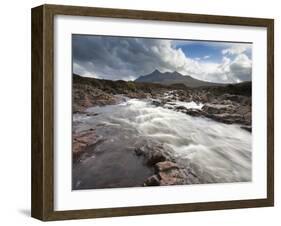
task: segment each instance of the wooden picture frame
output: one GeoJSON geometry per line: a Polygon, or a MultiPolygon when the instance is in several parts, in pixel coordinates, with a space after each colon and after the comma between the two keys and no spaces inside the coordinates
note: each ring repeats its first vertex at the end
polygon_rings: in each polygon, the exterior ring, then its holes
{"type": "Polygon", "coordinates": [[[32,196],[31,209],[32,217],[45,221],[105,217],[168,213],[242,208],[274,206],[274,19],[269,19],[253,18],[222,16],[176,13],[130,10],[54,5],[43,5],[32,9],[32,123],[32,196]],[[81,209],[65,211],[54,211],[54,141],[53,137],[54,131],[54,15],[65,15],[94,17],[117,18],[161,21],[199,23],[223,25],[233,25],[263,27],[267,29],[267,160],[267,198],[242,200],[193,203],[183,203],[164,205],[142,206],[115,208],[85,209],[81,209]]]}

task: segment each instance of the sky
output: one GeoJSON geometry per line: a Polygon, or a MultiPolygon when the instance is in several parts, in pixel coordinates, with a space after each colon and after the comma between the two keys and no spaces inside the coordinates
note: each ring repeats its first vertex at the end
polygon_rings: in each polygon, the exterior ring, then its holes
{"type": "Polygon", "coordinates": [[[211,41],[177,40],[146,38],[123,37],[84,35],[72,35],[73,72],[78,75],[103,79],[118,80],[134,80],[140,76],[149,74],[156,69],[162,72],[172,72],[176,71],[184,75],[188,75],[201,80],[220,83],[234,83],[246,81],[250,81],[252,72],[252,44],[248,43],[218,42],[211,41]]]}

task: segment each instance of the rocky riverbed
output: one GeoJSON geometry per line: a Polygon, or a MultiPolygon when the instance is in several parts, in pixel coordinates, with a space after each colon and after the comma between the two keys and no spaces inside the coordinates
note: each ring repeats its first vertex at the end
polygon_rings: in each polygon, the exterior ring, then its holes
{"type": "Polygon", "coordinates": [[[73,189],[109,188],[120,187],[170,185],[205,183],[245,182],[251,180],[251,97],[247,89],[226,88],[210,88],[184,89],[177,87],[150,86],[136,87],[135,83],[129,84],[120,83],[108,86],[106,81],[90,83],[79,80],[74,83],[73,92],[73,189]]]}
{"type": "Polygon", "coordinates": [[[170,91],[166,93],[161,97],[160,97],[152,102],[157,106],[160,106],[187,114],[196,117],[204,117],[212,119],[216,121],[228,124],[240,124],[242,128],[251,131],[251,97],[243,96],[242,95],[224,94],[217,97],[212,96],[210,93],[202,91],[202,93],[196,95],[198,96],[193,96],[183,91],[176,91],[170,91]]]}

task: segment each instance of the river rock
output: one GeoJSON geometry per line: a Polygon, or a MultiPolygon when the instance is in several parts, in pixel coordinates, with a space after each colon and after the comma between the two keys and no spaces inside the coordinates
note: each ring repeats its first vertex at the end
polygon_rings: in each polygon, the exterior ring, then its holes
{"type": "Polygon", "coordinates": [[[155,99],[154,101],[153,99],[151,103],[156,106],[159,107],[157,106],[162,106],[165,104],[160,100],[155,99]]]}
{"type": "Polygon", "coordinates": [[[168,158],[168,156],[164,155],[166,154],[161,151],[162,150],[157,150],[157,149],[152,151],[146,156],[148,157],[147,162],[150,165],[154,165],[159,162],[166,161],[168,158]]]}
{"type": "Polygon", "coordinates": [[[76,162],[85,151],[87,147],[95,144],[100,140],[97,136],[94,129],[91,129],[89,130],[76,133],[73,134],[73,149],[72,147],[73,159],[76,162]]]}
{"type": "Polygon", "coordinates": [[[111,94],[105,92],[95,87],[85,84],[74,84],[73,89],[73,112],[76,113],[85,111],[87,108],[95,106],[101,106],[115,104],[119,102],[120,98],[111,94]]]}
{"type": "Polygon", "coordinates": [[[146,179],[145,183],[144,181],[144,186],[158,186],[160,185],[160,181],[158,176],[157,175],[153,175],[146,179]]]}
{"type": "Polygon", "coordinates": [[[208,114],[207,117],[217,121],[220,122],[228,124],[233,124],[235,123],[240,124],[244,124],[245,122],[243,115],[237,114],[222,113],[220,114],[208,114]]]}
{"type": "Polygon", "coordinates": [[[219,114],[228,112],[228,113],[230,112],[234,112],[234,107],[232,105],[216,104],[205,104],[202,108],[203,111],[209,114],[219,114]]]}
{"type": "Polygon", "coordinates": [[[87,115],[85,116],[97,116],[99,114],[94,112],[89,112],[85,114],[87,115]]]}
{"type": "Polygon", "coordinates": [[[145,155],[145,147],[143,146],[144,147],[139,147],[134,149],[135,152],[137,156],[145,155]]]}
{"type": "Polygon", "coordinates": [[[160,181],[160,185],[175,185],[186,184],[186,183],[188,180],[188,174],[187,174],[185,169],[180,167],[177,163],[170,161],[162,161],[164,162],[159,162],[155,165],[157,173],[157,175],[160,181]]]}
{"type": "Polygon", "coordinates": [[[169,161],[166,161],[162,162],[158,162],[156,165],[157,172],[158,171],[164,171],[173,169],[177,169],[179,168],[177,164],[173,162],[169,161]]]}
{"type": "Polygon", "coordinates": [[[205,116],[205,112],[201,111],[203,110],[197,109],[186,109],[188,110],[184,111],[184,113],[189,115],[197,117],[201,116],[205,116]]]}
{"type": "Polygon", "coordinates": [[[184,181],[184,176],[181,171],[181,170],[173,168],[172,169],[159,172],[160,181],[160,185],[179,185],[184,184],[185,180],[184,181]]]}
{"type": "Polygon", "coordinates": [[[176,106],[175,109],[177,111],[184,112],[188,109],[186,107],[182,106],[176,106]]]}
{"type": "Polygon", "coordinates": [[[162,144],[157,143],[153,142],[149,142],[144,145],[136,147],[134,151],[135,151],[136,155],[140,156],[140,155],[144,156],[144,160],[145,159],[147,164],[151,166],[152,164],[152,166],[159,162],[162,162],[167,160],[171,160],[172,158],[170,154],[172,151],[170,148],[162,144]]]}
{"type": "Polygon", "coordinates": [[[220,99],[224,100],[228,100],[233,101],[239,103],[241,103],[245,98],[249,99],[247,97],[240,95],[238,95],[230,94],[227,93],[222,95],[221,94],[220,99]]]}

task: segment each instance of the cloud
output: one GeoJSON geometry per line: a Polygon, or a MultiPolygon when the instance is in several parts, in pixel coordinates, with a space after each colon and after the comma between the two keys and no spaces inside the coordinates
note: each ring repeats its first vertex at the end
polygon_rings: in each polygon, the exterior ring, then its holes
{"type": "Polygon", "coordinates": [[[208,76],[213,77],[213,81],[214,80],[219,77],[220,78],[222,82],[231,82],[235,83],[236,82],[249,81],[251,80],[252,68],[252,62],[248,57],[247,55],[243,54],[238,54],[232,61],[231,59],[227,57],[223,57],[222,63],[216,66],[215,70],[209,72],[208,76]]]}
{"type": "MultiPolygon", "coordinates": [[[[158,39],[117,37],[101,36],[73,35],[72,43],[73,51],[73,72],[84,76],[116,80],[122,79],[125,80],[133,80],[142,75],[148,74],[157,69],[162,72],[171,71],[177,71],[185,75],[190,75],[198,79],[215,82],[237,82],[251,79],[251,60],[243,52],[236,50],[231,50],[233,46],[227,44],[222,52],[223,57],[221,63],[215,63],[204,61],[211,56],[206,55],[199,59],[193,59],[188,57],[188,53],[184,53],[180,47],[175,48],[175,41],[158,39]]],[[[183,45],[185,42],[179,42],[183,45]]]]}
{"type": "Polygon", "coordinates": [[[245,45],[237,44],[233,44],[233,46],[229,48],[223,49],[222,52],[223,55],[235,55],[244,53],[249,47],[248,45],[244,44],[245,45]]]}

